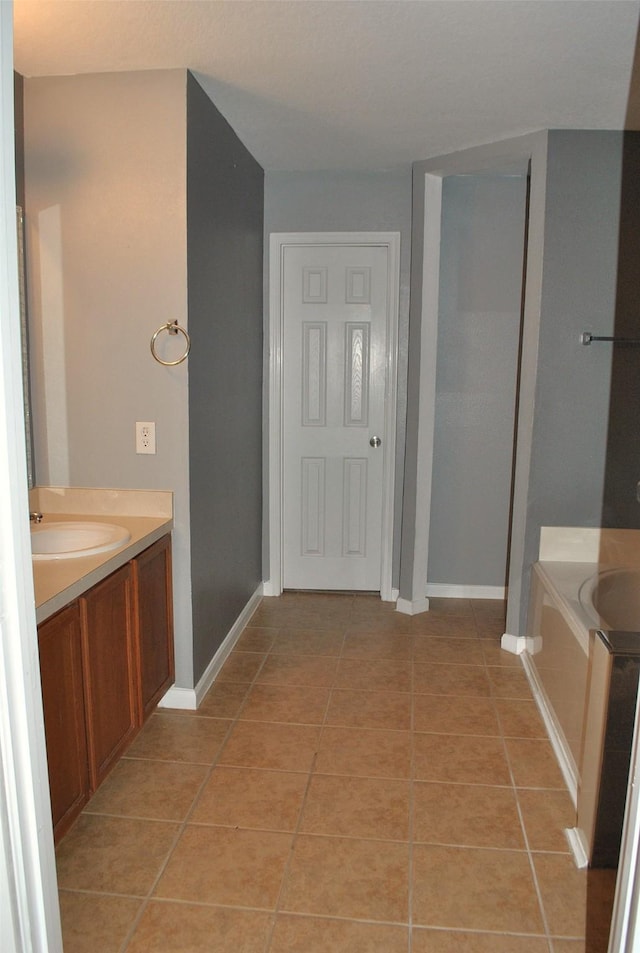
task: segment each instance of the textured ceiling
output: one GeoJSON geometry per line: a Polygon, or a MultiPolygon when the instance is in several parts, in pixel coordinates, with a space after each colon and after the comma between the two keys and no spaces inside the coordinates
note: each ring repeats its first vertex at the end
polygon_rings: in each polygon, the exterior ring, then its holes
{"type": "Polygon", "coordinates": [[[191,69],[254,156],[267,170],[388,169],[406,166],[413,161],[543,128],[624,128],[636,37],[640,0],[331,0],[45,0],[15,0],[15,68],[26,76],[183,67],[191,69]]]}

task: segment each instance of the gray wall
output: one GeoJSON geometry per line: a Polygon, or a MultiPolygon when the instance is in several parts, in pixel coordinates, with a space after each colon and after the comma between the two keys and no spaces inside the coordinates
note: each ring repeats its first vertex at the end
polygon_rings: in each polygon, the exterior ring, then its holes
{"type": "MultiPolygon", "coordinates": [[[[418,388],[424,386],[419,357],[422,299],[422,237],[424,222],[424,173],[439,175],[504,169],[505,160],[528,159],[531,163],[531,191],[517,449],[507,629],[512,636],[525,635],[530,569],[538,554],[541,525],[602,526],[612,353],[610,344],[580,345],[579,334],[586,330],[611,335],[621,282],[626,289],[620,298],[632,306],[637,302],[637,255],[637,201],[626,201],[621,223],[620,204],[623,163],[623,133],[552,130],[416,164],[414,195],[414,241],[415,263],[412,280],[412,368],[409,412],[405,524],[402,579],[408,599],[422,596],[412,590],[415,556],[412,520],[415,504],[419,430],[417,424],[418,388]],[[618,275],[618,232],[632,252],[618,275]]],[[[637,478],[635,449],[627,454],[619,448],[627,484],[637,478]]],[[[629,401],[622,400],[622,413],[629,413],[629,401]]],[[[636,153],[627,157],[632,166],[636,153]]]]}
{"type": "MultiPolygon", "coordinates": [[[[265,179],[265,236],[275,232],[368,231],[395,231],[401,233],[400,276],[397,435],[393,575],[393,585],[398,586],[405,431],[406,411],[406,396],[411,230],[411,170],[397,172],[363,173],[334,173],[268,172],[265,179]]],[[[268,555],[265,551],[265,578],[268,578],[268,555]]]]}
{"type": "Polygon", "coordinates": [[[440,286],[434,446],[428,572],[428,583],[504,587],[506,580],[518,352],[520,332],[525,222],[526,176],[449,176],[443,181],[440,286]]]}
{"type": "Polygon", "coordinates": [[[262,468],[263,172],[190,73],[187,82],[187,217],[189,326],[194,344],[189,360],[189,424],[192,590],[194,639],[194,676],[196,683],[262,578],[262,468]]]}
{"type": "Polygon", "coordinates": [[[580,345],[579,334],[585,330],[607,335],[613,332],[616,297],[617,261],[622,163],[622,133],[551,131],[548,138],[547,175],[540,324],[531,461],[527,502],[523,584],[519,634],[524,635],[527,610],[530,566],[537,558],[541,525],[601,526],[607,438],[612,349],[609,344],[580,345]]]}
{"type": "MultiPolygon", "coordinates": [[[[635,491],[640,474],[640,349],[617,347],[613,351],[611,393],[608,428],[603,511],[603,525],[626,528],[640,528],[640,507],[635,491]]],[[[621,206],[616,296],[615,335],[625,338],[640,339],[640,283],[638,276],[640,255],[640,132],[624,133],[622,161],[621,206]]]]}
{"type": "Polygon", "coordinates": [[[178,70],[25,79],[25,167],[33,410],[37,482],[41,484],[168,489],[175,491],[174,586],[177,685],[189,688],[193,674],[190,596],[187,397],[188,362],[171,369],[155,363],[148,348],[151,336],[160,325],[175,318],[184,324],[187,317],[186,219],[186,73],[178,70]],[[156,421],[157,455],[135,454],[135,420],[156,421]]]}

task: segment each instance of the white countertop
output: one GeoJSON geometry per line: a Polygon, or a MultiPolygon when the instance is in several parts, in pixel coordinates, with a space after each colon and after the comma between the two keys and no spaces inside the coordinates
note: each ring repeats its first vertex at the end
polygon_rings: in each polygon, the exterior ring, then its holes
{"type": "Polygon", "coordinates": [[[36,611],[36,621],[40,623],[58,611],[172,530],[172,493],[159,491],[87,490],[72,488],[37,488],[30,493],[30,510],[43,513],[43,522],[82,521],[115,523],[129,530],[130,540],[120,548],[90,556],[61,559],[33,560],[33,568],[36,611]]]}

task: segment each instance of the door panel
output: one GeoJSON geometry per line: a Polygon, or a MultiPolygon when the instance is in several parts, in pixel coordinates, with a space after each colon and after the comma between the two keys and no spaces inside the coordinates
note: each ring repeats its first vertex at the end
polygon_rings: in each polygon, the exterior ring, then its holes
{"type": "Polygon", "coordinates": [[[380,586],[383,483],[385,397],[387,366],[389,294],[388,251],[385,246],[349,245],[302,245],[285,247],[283,273],[283,583],[286,588],[379,590],[380,586]],[[370,438],[379,437],[382,445],[371,446],[370,438]]]}

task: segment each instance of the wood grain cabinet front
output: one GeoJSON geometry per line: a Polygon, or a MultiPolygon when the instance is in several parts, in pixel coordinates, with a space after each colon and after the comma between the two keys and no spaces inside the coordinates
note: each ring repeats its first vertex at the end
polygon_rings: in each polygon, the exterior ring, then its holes
{"type": "Polygon", "coordinates": [[[138,670],[138,702],[143,722],[174,681],[174,656],[172,592],[171,553],[170,536],[158,541],[132,561],[136,658],[138,670]]]}
{"type": "Polygon", "coordinates": [[[73,603],[39,626],[38,635],[42,694],[54,837],[58,842],[89,798],[89,776],[87,754],[80,618],[78,603],[73,603]]]}
{"type": "Polygon", "coordinates": [[[174,679],[171,559],[171,540],[168,534],[40,626],[38,632],[43,703],[54,833],[57,843],[119,758],[174,679]]]}
{"type": "Polygon", "coordinates": [[[88,752],[91,789],[95,790],[136,732],[140,724],[136,685],[131,565],[126,565],[111,575],[80,598],[88,752]]]}

